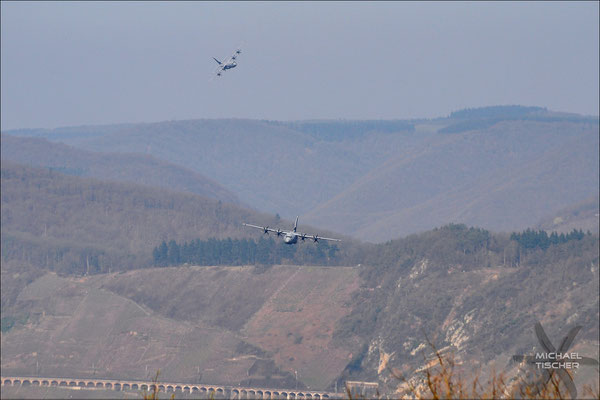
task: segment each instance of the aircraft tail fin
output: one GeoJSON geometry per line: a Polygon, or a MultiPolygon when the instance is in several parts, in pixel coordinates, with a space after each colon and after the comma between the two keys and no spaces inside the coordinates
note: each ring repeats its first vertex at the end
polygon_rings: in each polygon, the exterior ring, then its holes
{"type": "Polygon", "coordinates": [[[297,216],[294,226],[294,232],[296,232],[297,228],[297,227],[299,216],[297,216]]]}
{"type": "Polygon", "coordinates": [[[213,58],[220,66],[222,63],[220,61],[213,57],[213,58]]]}

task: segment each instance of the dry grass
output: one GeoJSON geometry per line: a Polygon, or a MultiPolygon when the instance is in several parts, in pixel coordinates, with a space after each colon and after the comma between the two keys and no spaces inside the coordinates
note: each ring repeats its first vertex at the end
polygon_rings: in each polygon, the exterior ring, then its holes
{"type": "MultiPolygon", "coordinates": [[[[157,370],[156,374],[152,380],[153,384],[151,386],[151,391],[147,392],[149,391],[143,390],[142,395],[144,400],[159,400],[159,380],[160,370],[157,370]]],[[[173,393],[172,392],[170,399],[172,400],[175,398],[175,394],[173,393]]]]}
{"type": "MultiPolygon", "coordinates": [[[[428,342],[434,353],[434,360],[425,361],[427,366],[423,371],[422,376],[407,379],[398,369],[388,366],[387,369],[400,384],[396,393],[388,396],[381,396],[378,391],[373,398],[382,399],[390,398],[415,399],[510,399],[516,398],[531,399],[567,399],[571,397],[566,387],[556,373],[550,373],[549,378],[545,383],[536,376],[526,381],[522,379],[508,379],[504,376],[493,371],[488,379],[482,382],[478,376],[471,380],[464,377],[461,373],[452,355],[442,355],[429,340],[428,342]]],[[[582,393],[577,394],[578,398],[595,399],[600,399],[600,393],[597,387],[585,385],[582,393]]],[[[368,398],[364,396],[355,396],[347,386],[346,391],[349,399],[368,398]]]]}

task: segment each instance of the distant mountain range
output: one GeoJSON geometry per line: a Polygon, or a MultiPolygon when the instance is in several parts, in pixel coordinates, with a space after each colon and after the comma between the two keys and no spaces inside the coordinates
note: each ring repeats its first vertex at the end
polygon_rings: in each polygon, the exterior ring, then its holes
{"type": "Polygon", "coordinates": [[[226,202],[240,204],[238,198],[231,192],[216,182],[203,176],[199,173],[149,155],[144,154],[98,153],[75,148],[61,143],[54,143],[42,138],[26,137],[18,137],[7,135],[1,135],[1,155],[4,160],[9,160],[22,164],[37,167],[43,167],[69,175],[96,178],[111,181],[129,182],[179,191],[184,191],[198,194],[226,202]]]}
{"type": "MultiPolygon", "coordinates": [[[[163,380],[326,389],[341,388],[346,380],[378,381],[382,393],[400,396],[401,384],[391,373],[395,367],[411,379],[420,376],[424,366],[435,364],[428,339],[445,355],[453,356],[467,374],[497,370],[512,378],[521,374],[511,355],[530,354],[537,342],[532,326],[540,320],[554,343],[576,324],[583,327],[571,349],[588,357],[598,358],[598,125],[598,119],[552,113],[540,108],[504,107],[464,110],[444,119],[405,121],[316,121],[284,122],[239,120],[189,121],[2,133],[1,248],[2,371],[12,374],[145,379],[160,368],[163,380]],[[343,266],[290,265],[290,258],[281,257],[283,265],[196,266],[153,268],[152,250],[162,241],[182,243],[196,239],[264,238],[262,231],[243,228],[241,221],[281,228],[291,224],[286,215],[299,211],[303,229],[335,237],[334,233],[307,227],[308,221],[374,241],[392,240],[374,245],[345,238],[337,252],[343,266]],[[561,230],[590,227],[592,232],[542,247],[531,230],[527,244],[485,229],[519,230],[528,227],[561,230]],[[450,221],[481,225],[484,229],[444,223],[450,221]],[[437,228],[396,239],[431,225],[437,228]],[[270,214],[244,207],[247,203],[270,214]]],[[[597,381],[597,370],[581,370],[574,377],[576,385],[597,381]]],[[[298,243],[306,252],[319,250],[320,243],[298,243]]],[[[234,253],[235,249],[217,246],[202,251],[234,253]]]]}
{"type": "MultiPolygon", "coordinates": [[[[341,389],[347,380],[379,382],[380,393],[396,398],[404,382],[391,374],[393,367],[409,379],[421,378],[424,366],[436,364],[428,339],[444,356],[453,357],[469,381],[476,373],[502,372],[506,379],[526,376],[511,359],[513,355],[530,354],[538,344],[532,327],[540,320],[554,344],[577,324],[583,326],[569,351],[598,359],[598,235],[589,235],[550,247],[527,250],[504,235],[453,225],[375,246],[374,251],[366,252],[363,266],[332,267],[276,265],[202,267],[190,266],[142,269],[85,275],[80,271],[68,275],[26,268],[27,260],[2,262],[2,374],[88,377],[99,376],[116,379],[145,379],[160,368],[162,380],[286,388],[341,389]]],[[[581,393],[583,384],[597,382],[598,370],[588,366],[577,371],[574,380],[581,393]]]]}
{"type": "Polygon", "coordinates": [[[275,218],[232,204],[190,193],[177,192],[138,184],[119,182],[110,182],[76,176],[68,176],[50,169],[28,167],[3,160],[1,169],[2,201],[2,261],[13,260],[65,273],[83,273],[86,268],[92,273],[111,270],[119,270],[149,266],[152,259],[152,249],[164,240],[188,241],[195,239],[222,238],[248,236],[256,233],[249,232],[241,225],[242,221],[263,221],[272,226],[277,222],[275,218]]]}
{"type": "Polygon", "coordinates": [[[243,120],[197,120],[154,123],[6,131],[3,135],[2,158],[39,166],[62,167],[63,172],[114,179],[119,177],[177,190],[186,190],[216,198],[238,200],[258,210],[288,218],[300,215],[303,222],[347,234],[363,240],[381,242],[455,221],[505,232],[538,224],[541,219],[598,194],[599,167],[599,118],[552,112],[540,107],[500,106],[461,110],[443,118],[427,120],[385,121],[304,121],[290,122],[243,120]],[[49,145],[20,142],[4,134],[21,137],[32,136],[73,146],[68,155],[49,145]],[[161,169],[132,168],[134,157],[161,169]],[[49,153],[44,157],[30,156],[45,150],[49,153]],[[10,145],[4,150],[4,141],[10,145]]]}
{"type": "MultiPolygon", "coordinates": [[[[70,176],[52,169],[25,166],[3,159],[1,169],[1,190],[2,261],[11,260],[68,274],[93,273],[133,269],[152,265],[152,250],[163,241],[175,241],[181,243],[197,239],[258,238],[264,236],[261,231],[242,226],[242,222],[253,222],[270,226],[291,227],[292,222],[209,197],[127,182],[113,182],[78,176],[70,176]]],[[[315,230],[304,223],[301,228],[323,235],[331,236],[332,232],[315,230]]]]}
{"type": "Polygon", "coordinates": [[[565,233],[575,229],[581,229],[587,231],[598,233],[599,227],[600,215],[599,210],[600,198],[596,195],[578,203],[560,210],[552,215],[542,219],[536,228],[551,231],[555,231],[565,233]]]}

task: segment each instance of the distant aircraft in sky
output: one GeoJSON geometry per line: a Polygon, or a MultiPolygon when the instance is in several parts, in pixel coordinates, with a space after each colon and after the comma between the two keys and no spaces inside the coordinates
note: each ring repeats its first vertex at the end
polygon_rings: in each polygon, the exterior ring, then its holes
{"type": "Polygon", "coordinates": [[[216,71],[215,70],[216,76],[221,76],[223,72],[229,69],[235,68],[237,65],[236,60],[239,54],[241,54],[241,49],[238,48],[231,57],[229,57],[226,61],[222,62],[217,59],[213,57],[213,58],[219,65],[216,71]]]}
{"type": "Polygon", "coordinates": [[[292,231],[286,231],[279,229],[273,229],[266,226],[265,227],[244,223],[243,225],[255,228],[262,229],[265,234],[267,234],[270,232],[274,232],[278,236],[284,235],[284,243],[289,244],[293,244],[297,243],[299,238],[303,241],[307,238],[313,239],[313,242],[317,242],[320,240],[325,240],[330,241],[341,242],[341,240],[332,238],[320,237],[317,234],[313,235],[302,233],[297,232],[298,216],[297,217],[292,231]]]}

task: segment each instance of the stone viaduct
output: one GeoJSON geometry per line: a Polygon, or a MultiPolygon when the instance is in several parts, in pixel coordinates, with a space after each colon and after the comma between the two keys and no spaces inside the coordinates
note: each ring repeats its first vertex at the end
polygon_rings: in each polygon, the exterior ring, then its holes
{"type": "MultiPolygon", "coordinates": [[[[184,393],[196,394],[200,397],[208,397],[236,399],[337,399],[344,397],[342,393],[335,393],[306,390],[256,388],[201,384],[174,383],[158,382],[158,390],[163,392],[184,393]]],[[[0,377],[1,386],[30,386],[53,387],[85,389],[99,389],[123,391],[152,391],[155,384],[151,381],[122,380],[106,379],[89,379],[34,377],[0,377]]]]}

